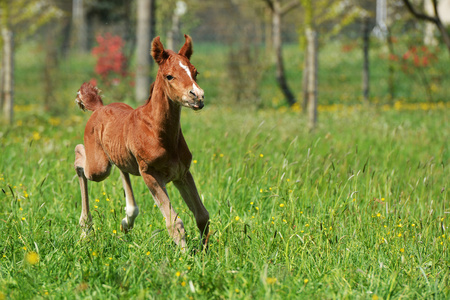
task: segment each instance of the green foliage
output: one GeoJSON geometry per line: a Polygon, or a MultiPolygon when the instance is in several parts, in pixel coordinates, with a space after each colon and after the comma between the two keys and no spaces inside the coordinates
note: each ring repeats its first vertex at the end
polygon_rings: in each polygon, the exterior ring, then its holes
{"type": "Polygon", "coordinates": [[[1,19],[1,25],[10,27],[16,33],[16,42],[20,42],[32,35],[42,26],[63,16],[63,12],[53,5],[46,1],[28,0],[4,0],[1,4],[0,9],[2,10],[1,19]]]}
{"type": "MultiPolygon", "coordinates": [[[[119,230],[124,204],[122,188],[117,170],[103,183],[89,183],[95,230],[86,240],[79,240],[80,197],[77,179],[72,166],[74,146],[81,142],[87,116],[67,101],[74,114],[64,119],[46,116],[37,117],[31,112],[20,112],[17,125],[0,131],[1,155],[0,160],[0,295],[9,298],[116,298],[264,298],[269,299],[371,297],[449,297],[448,268],[450,240],[447,233],[448,219],[449,146],[448,109],[423,111],[368,110],[322,113],[319,128],[311,135],[304,130],[306,121],[296,113],[270,110],[255,112],[210,104],[200,114],[185,110],[182,115],[183,130],[194,155],[192,170],[201,195],[211,215],[211,235],[208,253],[182,254],[169,238],[162,217],[140,177],[131,178],[141,213],[133,231],[125,236],[119,230]]],[[[187,229],[189,249],[197,249],[200,241],[193,218],[172,184],[168,185],[169,194],[187,229]]]]}

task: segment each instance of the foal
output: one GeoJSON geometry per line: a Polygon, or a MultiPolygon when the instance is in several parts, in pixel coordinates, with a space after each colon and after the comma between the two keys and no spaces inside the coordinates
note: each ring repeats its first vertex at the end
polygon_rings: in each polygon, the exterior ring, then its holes
{"type": "Polygon", "coordinates": [[[75,167],[81,188],[82,210],[79,223],[83,230],[83,234],[87,233],[92,225],[92,219],[89,209],[87,179],[100,182],[109,176],[113,163],[120,171],[126,199],[125,217],[121,223],[121,230],[127,232],[132,228],[139,211],[132,190],[129,174],[142,176],[156,203],[159,207],[164,217],[169,234],[184,250],[186,246],[184,224],[172,207],[166,189],[166,184],[172,181],[179,191],[188,207],[193,213],[204,244],[209,230],[209,214],[201,201],[192,176],[189,170],[192,157],[182,133],[180,125],[180,117],[182,105],[197,111],[203,107],[204,93],[196,82],[197,71],[189,60],[193,52],[191,37],[185,34],[185,43],[178,53],[165,49],[158,36],[152,42],[151,55],[159,66],[155,82],[152,86],[151,94],[145,105],[134,109],[123,103],[114,103],[104,106],[98,89],[85,82],[78,92],[76,100],[81,109],[94,111],[86,125],[84,135],[84,145],[80,144],[75,147],[75,167]]]}

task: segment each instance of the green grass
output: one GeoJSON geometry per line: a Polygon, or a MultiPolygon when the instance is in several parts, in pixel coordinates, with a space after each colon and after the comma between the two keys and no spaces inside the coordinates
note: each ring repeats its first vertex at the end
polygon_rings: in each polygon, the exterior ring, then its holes
{"type": "MultiPolygon", "coordinates": [[[[24,117],[21,125],[1,130],[0,184],[1,188],[0,231],[0,294],[9,298],[130,298],[166,298],[191,297],[195,299],[228,298],[341,298],[348,297],[367,298],[376,295],[381,298],[444,298],[449,296],[448,212],[449,152],[448,109],[406,112],[370,110],[355,112],[322,113],[319,127],[313,135],[306,132],[304,118],[296,113],[269,110],[256,112],[211,106],[200,113],[184,110],[182,117],[184,131],[196,161],[192,167],[201,196],[210,212],[212,235],[208,253],[182,254],[168,236],[161,216],[140,177],[132,178],[141,213],[132,232],[124,236],[119,229],[125,203],[117,169],[105,182],[89,184],[95,231],[87,240],[79,240],[80,197],[78,183],[72,166],[74,145],[82,141],[83,128],[87,115],[80,112],[56,126],[49,126],[49,119],[24,117]],[[35,266],[26,262],[26,252],[37,251],[40,259],[35,266]]],[[[179,212],[187,227],[189,248],[194,249],[200,244],[195,222],[173,186],[167,187],[175,209],[179,212]]]]}
{"type": "MultiPolygon", "coordinates": [[[[59,298],[257,299],[360,298],[449,298],[450,237],[447,231],[449,224],[449,105],[425,106],[418,110],[371,106],[342,108],[332,112],[320,112],[318,129],[308,134],[305,116],[285,108],[273,109],[267,107],[280,107],[281,101],[273,82],[267,81],[261,93],[266,109],[258,110],[229,100],[223,91],[224,61],[208,55],[215,47],[199,47],[193,59],[202,76],[200,84],[209,96],[205,107],[200,113],[184,110],[182,114],[183,131],[194,156],[192,171],[202,198],[210,213],[212,234],[208,253],[181,253],[167,234],[164,221],[141,178],[133,176],[132,183],[141,213],[132,232],[126,235],[119,232],[125,204],[119,173],[115,169],[107,180],[89,185],[95,230],[86,240],[80,240],[81,229],[77,226],[81,208],[78,180],[73,167],[75,145],[82,142],[84,126],[90,114],[78,110],[73,100],[79,85],[91,78],[93,60],[83,56],[60,62],[55,108],[50,114],[41,108],[45,96],[40,77],[40,53],[35,53],[36,62],[25,57],[34,47],[22,47],[17,55],[16,98],[18,104],[15,125],[0,127],[0,299],[59,298]]],[[[185,223],[189,250],[198,249],[200,241],[193,217],[173,185],[169,183],[168,190],[174,207],[185,223]]],[[[323,60],[332,69],[353,70],[327,56],[323,60]]],[[[347,88],[348,94],[360,84],[353,76],[347,88]]],[[[342,103],[338,94],[328,99],[321,103],[342,103]]],[[[322,84],[331,89],[340,82],[329,79],[322,84]]],[[[105,92],[105,102],[111,102],[113,90],[105,92]]],[[[296,63],[291,63],[288,71],[292,72],[296,63]]]]}

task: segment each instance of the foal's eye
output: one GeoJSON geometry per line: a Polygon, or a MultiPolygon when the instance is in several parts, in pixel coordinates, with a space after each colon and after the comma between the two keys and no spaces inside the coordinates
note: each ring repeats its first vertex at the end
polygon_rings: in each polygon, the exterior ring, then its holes
{"type": "Polygon", "coordinates": [[[166,75],[166,79],[170,81],[174,79],[175,78],[171,75],[166,75]]]}

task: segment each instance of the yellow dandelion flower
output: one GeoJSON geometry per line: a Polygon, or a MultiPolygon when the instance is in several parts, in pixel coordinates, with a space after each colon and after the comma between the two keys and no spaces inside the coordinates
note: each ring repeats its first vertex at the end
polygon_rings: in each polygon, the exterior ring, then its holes
{"type": "Polygon", "coordinates": [[[116,234],[118,232],[115,230],[113,230],[113,234],[116,234]]]}
{"type": "Polygon", "coordinates": [[[94,250],[92,253],[92,256],[97,256],[97,254],[94,250]]]}
{"type": "Polygon", "coordinates": [[[150,253],[149,250],[146,254],[147,256],[151,254],[150,253]]]}
{"type": "Polygon", "coordinates": [[[285,206],[286,205],[282,203],[279,205],[281,208],[285,206]]]}
{"type": "Polygon", "coordinates": [[[264,192],[263,191],[262,187],[260,190],[260,193],[264,192]]]}
{"type": "Polygon", "coordinates": [[[258,155],[262,158],[265,156],[262,154],[258,155]]]}
{"type": "Polygon", "coordinates": [[[401,248],[400,251],[402,253],[404,253],[405,249],[404,251],[404,248],[401,248]]]}
{"type": "Polygon", "coordinates": [[[223,156],[224,158],[224,154],[221,153],[219,156],[222,158],[223,156]]]}
{"type": "Polygon", "coordinates": [[[385,201],[385,198],[381,198],[381,201],[385,201]]]}
{"type": "Polygon", "coordinates": [[[308,279],[304,279],[304,284],[306,284],[310,281],[308,279]]]}
{"type": "Polygon", "coordinates": [[[27,249],[28,248],[24,246],[22,249],[26,251],[27,249]]]}
{"type": "Polygon", "coordinates": [[[379,297],[375,294],[373,295],[372,296],[372,300],[379,300],[379,297]]]}
{"type": "Polygon", "coordinates": [[[177,271],[175,275],[177,276],[175,277],[180,277],[181,273],[182,272],[177,271]]]}
{"type": "Polygon", "coordinates": [[[197,164],[197,160],[193,160],[193,163],[196,164],[197,164]]]}
{"type": "Polygon", "coordinates": [[[377,217],[381,217],[381,214],[379,213],[377,213],[377,217]]]}
{"type": "Polygon", "coordinates": [[[97,209],[98,207],[99,206],[95,205],[94,208],[97,209]]]}
{"type": "Polygon", "coordinates": [[[39,261],[39,257],[38,253],[37,253],[33,251],[27,253],[25,259],[29,264],[34,265],[38,263],[39,261]]]}
{"type": "Polygon", "coordinates": [[[186,282],[184,281],[182,281],[181,284],[182,287],[185,287],[186,286],[186,282]]]}
{"type": "Polygon", "coordinates": [[[250,202],[250,205],[253,205],[254,203],[255,202],[250,202]]]}
{"type": "Polygon", "coordinates": [[[239,293],[239,289],[236,288],[235,291],[237,293],[239,293]]]}
{"type": "Polygon", "coordinates": [[[266,281],[268,285],[269,284],[275,284],[277,282],[277,278],[271,277],[267,277],[266,281]]]}
{"type": "Polygon", "coordinates": [[[190,270],[191,268],[192,267],[188,266],[187,269],[190,270]]]}
{"type": "Polygon", "coordinates": [[[397,236],[400,237],[403,235],[400,233],[399,232],[397,236]]]}
{"type": "Polygon", "coordinates": [[[235,219],[235,221],[239,221],[240,217],[239,219],[239,216],[236,216],[235,219]]]}
{"type": "Polygon", "coordinates": [[[20,207],[19,210],[22,211],[23,209],[24,208],[20,207]]]}
{"type": "Polygon", "coordinates": [[[255,208],[258,212],[259,208],[259,207],[255,207],[255,208]]]}
{"type": "Polygon", "coordinates": [[[305,227],[309,227],[309,224],[305,224],[305,227]]]}
{"type": "Polygon", "coordinates": [[[33,139],[36,140],[36,141],[41,139],[41,137],[40,133],[35,131],[34,133],[33,131],[33,139]]]}
{"type": "Polygon", "coordinates": [[[95,199],[96,202],[100,202],[100,200],[99,199],[95,199]]]}
{"type": "Polygon", "coordinates": [[[106,201],[109,202],[111,200],[108,198],[106,198],[106,201]]]}
{"type": "Polygon", "coordinates": [[[22,220],[25,221],[27,219],[24,217],[22,217],[22,220]]]}
{"type": "Polygon", "coordinates": [[[414,223],[410,226],[415,227],[415,224],[414,223]]]}

